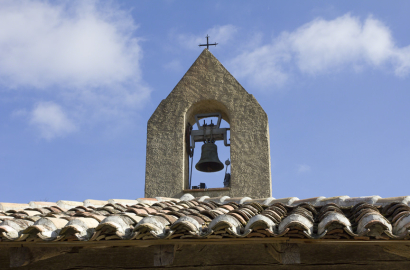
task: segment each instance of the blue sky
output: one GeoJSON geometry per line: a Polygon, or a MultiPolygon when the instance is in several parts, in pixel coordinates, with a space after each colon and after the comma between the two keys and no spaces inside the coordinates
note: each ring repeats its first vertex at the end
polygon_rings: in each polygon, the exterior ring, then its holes
{"type": "MultiPolygon", "coordinates": [[[[219,45],[209,49],[250,93],[254,95],[268,114],[270,127],[273,198],[294,197],[304,198],[347,195],[351,197],[377,195],[388,197],[409,195],[410,163],[410,66],[409,1],[117,1],[4,1],[0,2],[0,137],[0,178],[3,191],[0,202],[15,202],[99,199],[136,199],[144,195],[146,123],[160,101],[166,97],[202,51],[197,45],[204,42],[206,34],[219,45]]],[[[222,186],[222,179],[206,175],[207,186],[222,186]]]]}

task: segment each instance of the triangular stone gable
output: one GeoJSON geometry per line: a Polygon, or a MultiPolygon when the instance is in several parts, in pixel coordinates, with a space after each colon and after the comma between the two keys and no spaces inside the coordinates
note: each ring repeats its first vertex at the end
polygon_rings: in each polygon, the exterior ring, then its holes
{"type": "Polygon", "coordinates": [[[185,141],[187,123],[194,124],[194,114],[203,113],[218,112],[222,114],[222,118],[230,124],[231,149],[231,171],[232,177],[230,189],[213,191],[195,192],[194,196],[206,195],[211,196],[220,196],[227,195],[231,197],[245,195],[259,197],[269,197],[271,193],[271,186],[268,121],[266,114],[254,97],[245,90],[239,83],[206,48],[196,60],[166,99],[162,101],[148,121],[147,146],[146,181],[145,187],[146,197],[164,196],[169,197],[179,197],[186,192],[188,180],[188,159],[185,141]]]}

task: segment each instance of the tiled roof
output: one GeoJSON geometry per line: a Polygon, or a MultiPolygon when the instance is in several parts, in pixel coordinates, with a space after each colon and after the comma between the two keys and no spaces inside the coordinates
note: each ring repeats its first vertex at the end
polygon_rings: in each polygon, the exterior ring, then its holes
{"type": "Polygon", "coordinates": [[[187,194],[179,199],[158,197],[133,200],[113,200],[105,201],[87,200],[83,202],[60,201],[56,203],[44,202],[31,202],[27,204],[0,203],[0,242],[10,241],[14,242],[25,241],[85,241],[165,239],[192,238],[200,239],[209,238],[254,238],[278,237],[324,239],[381,240],[408,239],[410,224],[410,196],[389,198],[383,198],[376,196],[351,198],[346,196],[328,198],[322,197],[300,200],[294,197],[281,199],[269,198],[253,200],[247,197],[234,198],[226,197],[210,198],[206,196],[197,198],[187,194]]]}

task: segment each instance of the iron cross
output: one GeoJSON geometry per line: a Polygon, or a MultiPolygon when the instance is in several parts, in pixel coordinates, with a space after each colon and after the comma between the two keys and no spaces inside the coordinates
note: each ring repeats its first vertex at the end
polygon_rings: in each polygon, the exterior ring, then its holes
{"type": "Polygon", "coordinates": [[[218,43],[209,44],[209,37],[207,34],[206,38],[207,40],[207,44],[201,44],[198,46],[207,46],[207,48],[208,50],[210,45],[216,46],[218,43]]]}

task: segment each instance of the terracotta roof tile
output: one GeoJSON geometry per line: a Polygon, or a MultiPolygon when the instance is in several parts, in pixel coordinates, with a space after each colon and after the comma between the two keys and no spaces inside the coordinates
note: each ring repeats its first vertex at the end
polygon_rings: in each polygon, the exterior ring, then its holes
{"type": "Polygon", "coordinates": [[[267,197],[269,198],[256,199],[250,200],[252,201],[248,201],[245,203],[253,202],[257,202],[263,205],[268,205],[273,201],[276,199],[273,197],[267,197]]]}
{"type": "Polygon", "coordinates": [[[215,197],[210,198],[209,196],[204,196],[197,199],[200,202],[209,202],[211,201],[216,203],[220,203],[220,204],[224,203],[225,200],[229,198],[229,196],[215,197]]]}
{"type": "Polygon", "coordinates": [[[56,204],[60,207],[66,209],[70,209],[74,207],[81,206],[85,205],[84,204],[83,202],[72,201],[62,200],[58,200],[56,204]]]}
{"type": "Polygon", "coordinates": [[[276,203],[283,203],[285,205],[293,205],[291,204],[295,201],[297,201],[300,199],[296,197],[289,197],[287,198],[275,199],[271,201],[268,205],[272,205],[276,203]]]}
{"type": "Polygon", "coordinates": [[[31,201],[29,204],[30,207],[33,208],[37,208],[51,206],[57,206],[57,203],[53,202],[47,202],[35,201],[31,201]]]}
{"type": "Polygon", "coordinates": [[[225,204],[229,203],[230,202],[234,202],[238,204],[242,204],[248,201],[251,201],[252,199],[248,197],[234,197],[232,198],[227,198],[222,202],[225,204]]]}
{"type": "Polygon", "coordinates": [[[108,201],[96,200],[88,199],[84,201],[84,206],[87,207],[97,207],[102,206],[108,203],[108,201]]]}
{"type": "Polygon", "coordinates": [[[318,206],[320,205],[320,201],[326,198],[322,196],[320,197],[309,198],[307,199],[297,200],[293,201],[292,205],[294,206],[305,203],[308,203],[314,206],[318,206]]]}
{"type": "Polygon", "coordinates": [[[159,201],[155,198],[138,198],[137,201],[144,204],[148,204],[151,205],[158,202],[159,201]]]}
{"type": "Polygon", "coordinates": [[[390,198],[382,198],[375,196],[351,198],[347,196],[341,196],[329,198],[320,197],[301,200],[295,197],[280,199],[269,198],[253,199],[246,197],[230,198],[226,196],[215,198],[204,197],[198,198],[185,194],[181,200],[169,198],[142,198],[135,200],[122,200],[114,199],[107,201],[86,200],[84,203],[78,202],[60,201],[56,203],[44,202],[32,202],[28,204],[16,204],[0,203],[0,237],[1,241],[89,241],[163,239],[188,238],[261,237],[281,237],[323,239],[352,239],[360,240],[409,239],[410,217],[409,196],[390,198]]]}
{"type": "Polygon", "coordinates": [[[25,204],[11,203],[0,203],[0,211],[4,211],[3,212],[10,210],[17,210],[24,209],[29,207],[29,204],[25,204]]]}
{"type": "Polygon", "coordinates": [[[410,196],[403,196],[399,197],[384,198],[380,198],[374,203],[377,205],[384,205],[393,202],[401,202],[405,204],[408,204],[410,201],[410,196]]]}
{"type": "Polygon", "coordinates": [[[125,206],[128,205],[134,205],[140,202],[138,200],[134,200],[118,199],[111,199],[107,201],[109,202],[108,203],[114,204],[118,203],[125,206]]]}

